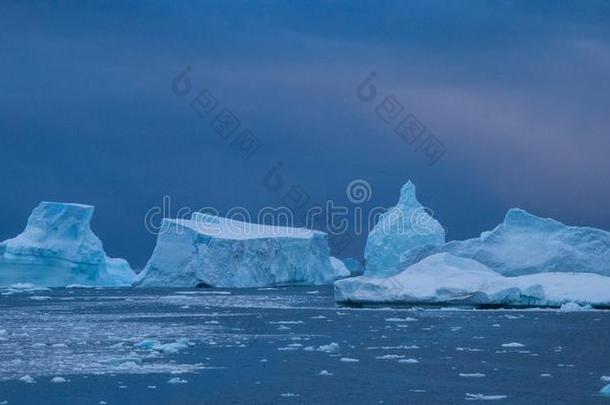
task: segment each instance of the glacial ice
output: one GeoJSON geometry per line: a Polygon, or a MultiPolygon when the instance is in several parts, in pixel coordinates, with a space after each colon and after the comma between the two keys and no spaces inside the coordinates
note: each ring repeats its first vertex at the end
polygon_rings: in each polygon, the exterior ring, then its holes
{"type": "Polygon", "coordinates": [[[363,276],[335,281],[335,300],[339,302],[421,304],[490,305],[547,306],[557,307],[569,302],[604,307],[610,306],[610,278],[598,274],[584,273],[550,272],[519,276],[507,277],[495,272],[483,264],[472,259],[457,257],[447,253],[439,253],[428,257],[394,276],[382,278],[363,276]]]}
{"type": "Polygon", "coordinates": [[[28,219],[25,230],[18,236],[0,243],[0,286],[7,286],[20,283],[30,283],[38,286],[57,287],[73,284],[104,286],[122,286],[131,285],[136,275],[125,260],[107,257],[100,240],[91,230],[90,223],[95,207],[87,205],[52,202],[41,202],[32,212],[28,219]]]}
{"type": "Polygon", "coordinates": [[[337,271],[331,264],[326,233],[304,229],[254,224],[200,213],[195,213],[190,220],[164,219],[162,229],[158,236],[156,246],[150,259],[134,285],[142,287],[192,287],[201,286],[247,288],[280,285],[317,285],[328,284],[337,278],[337,271]]]}
{"type": "Polygon", "coordinates": [[[405,253],[412,251],[428,250],[442,247],[445,242],[445,231],[438,221],[434,219],[418,201],[416,197],[416,190],[413,182],[409,181],[402,187],[397,205],[384,212],[368,236],[365,249],[365,275],[370,276],[388,276],[398,273],[404,268],[405,262],[405,253]]]}
{"type": "Polygon", "coordinates": [[[342,259],[342,261],[346,267],[350,272],[351,276],[359,276],[363,274],[364,272],[364,266],[360,260],[353,258],[350,257],[342,259]]]}
{"type": "Polygon", "coordinates": [[[333,271],[335,280],[336,279],[348,277],[352,274],[351,273],[346,266],[343,261],[335,257],[330,256],[330,261],[333,271]]]}
{"type": "Polygon", "coordinates": [[[503,222],[491,231],[482,233],[480,237],[463,241],[451,241],[438,250],[450,253],[456,256],[473,259],[506,276],[513,276],[545,272],[562,272],[595,273],[610,277],[610,232],[590,227],[567,226],[560,222],[550,218],[540,218],[521,209],[512,209],[507,212],[503,222]]]}

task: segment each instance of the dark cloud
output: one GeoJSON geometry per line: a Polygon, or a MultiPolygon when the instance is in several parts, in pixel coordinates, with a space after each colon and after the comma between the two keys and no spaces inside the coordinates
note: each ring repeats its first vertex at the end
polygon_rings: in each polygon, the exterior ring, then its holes
{"type": "MultiPolygon", "coordinates": [[[[288,182],[301,185],[316,201],[330,198],[345,201],[344,187],[355,178],[367,179],[374,188],[370,205],[394,205],[400,185],[410,178],[416,182],[422,203],[433,208],[453,239],[473,236],[499,222],[508,207],[518,206],[571,223],[609,228],[610,168],[606,155],[610,148],[608,107],[610,103],[610,6],[604,2],[365,2],[213,2],[182,4],[171,2],[3,2],[0,6],[0,164],[3,194],[0,215],[0,240],[19,233],[31,208],[42,199],[96,204],[95,228],[112,255],[124,256],[140,267],[150,254],[155,238],[144,230],[143,215],[169,194],[175,208],[214,206],[223,211],[237,205],[253,210],[278,203],[280,196],[261,187],[262,175],[280,160],[288,182]],[[188,102],[173,95],[169,86],[174,76],[189,64],[194,88],[207,88],[262,140],[264,146],[254,159],[246,162],[189,109],[188,102]],[[414,115],[449,148],[445,157],[433,167],[400,140],[369,106],[355,98],[355,87],[373,70],[381,97],[392,94],[414,115]]],[[[360,256],[363,236],[346,253],[360,256]]]]}

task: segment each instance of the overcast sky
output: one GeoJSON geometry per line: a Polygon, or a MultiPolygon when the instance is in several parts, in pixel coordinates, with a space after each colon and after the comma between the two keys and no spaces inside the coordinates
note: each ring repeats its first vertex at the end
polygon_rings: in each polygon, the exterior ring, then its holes
{"type": "MultiPolygon", "coordinates": [[[[97,206],[93,226],[111,256],[125,257],[136,267],[142,267],[153,249],[155,237],[144,229],[144,213],[170,196],[173,215],[180,208],[216,207],[221,212],[240,205],[254,212],[264,206],[280,206],[283,192],[265,188],[262,177],[279,161],[286,188],[297,184],[316,202],[332,199],[346,205],[345,186],[354,179],[366,179],[373,193],[363,209],[395,204],[401,184],[410,179],[417,185],[419,199],[447,227],[449,240],[471,237],[500,223],[508,207],[519,207],[572,224],[610,229],[610,3],[602,1],[505,1],[405,2],[307,1],[151,2],[111,1],[5,1],[0,2],[0,168],[1,178],[0,241],[20,233],[32,208],[41,200],[89,203],[97,206]],[[193,112],[188,101],[205,88],[218,100],[218,109],[227,108],[260,140],[261,148],[247,161],[237,146],[217,135],[207,119],[193,112]],[[397,120],[387,124],[374,110],[389,95],[403,107],[399,121],[410,112],[446,147],[446,153],[431,167],[425,155],[393,133],[397,120]],[[373,71],[377,99],[367,103],[356,97],[357,86],[373,71]],[[171,81],[188,66],[192,89],[188,96],[175,96],[171,81]]],[[[340,256],[360,256],[366,236],[360,236],[340,256]]]]}

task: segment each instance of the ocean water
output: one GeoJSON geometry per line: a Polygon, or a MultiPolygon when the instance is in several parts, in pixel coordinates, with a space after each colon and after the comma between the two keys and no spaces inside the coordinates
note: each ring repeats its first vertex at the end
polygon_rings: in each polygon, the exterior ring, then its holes
{"type": "Polygon", "coordinates": [[[394,404],[469,403],[476,400],[515,404],[569,403],[574,404],[610,403],[610,399],[599,395],[604,376],[610,376],[610,311],[590,311],[567,313],[551,310],[496,310],[400,308],[347,308],[334,305],[331,287],[304,287],[242,290],[220,289],[33,289],[1,289],[0,304],[0,403],[17,404],[169,404],[309,404],[313,403],[394,404]]]}

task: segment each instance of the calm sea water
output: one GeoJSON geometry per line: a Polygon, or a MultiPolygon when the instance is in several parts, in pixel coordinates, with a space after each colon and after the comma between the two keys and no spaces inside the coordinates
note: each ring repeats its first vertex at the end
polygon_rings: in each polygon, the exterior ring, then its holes
{"type": "Polygon", "coordinates": [[[331,287],[247,290],[105,289],[1,290],[0,303],[0,403],[17,404],[163,404],[167,403],[192,404],[309,404],[313,403],[392,404],[470,403],[473,399],[514,404],[570,403],[575,404],[610,403],[610,399],[597,394],[606,383],[601,378],[610,375],[610,311],[568,313],[546,310],[457,310],[409,308],[344,308],[334,305],[331,287]]]}

